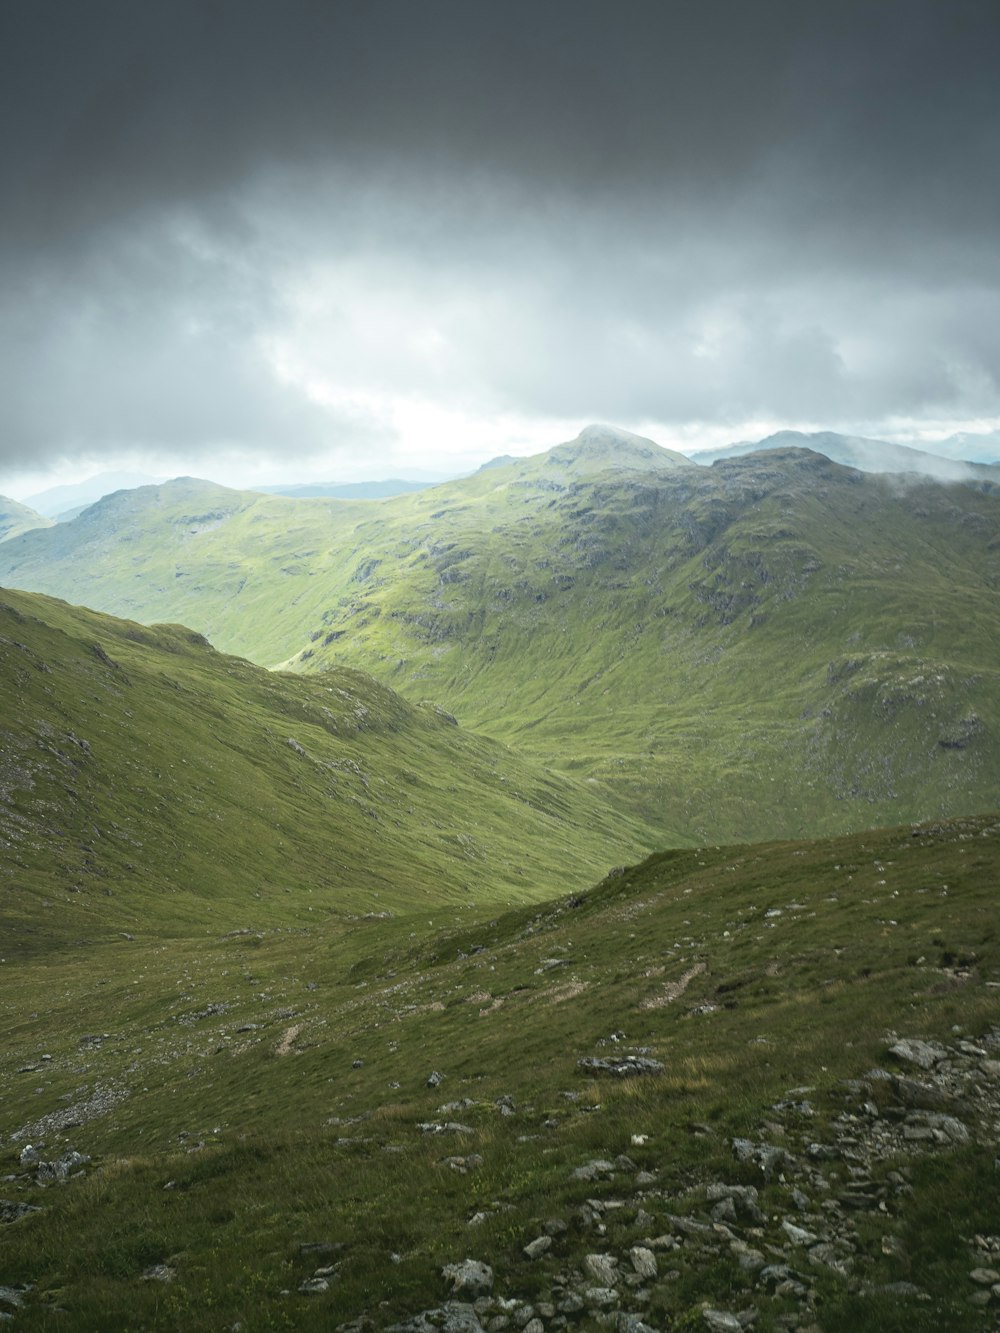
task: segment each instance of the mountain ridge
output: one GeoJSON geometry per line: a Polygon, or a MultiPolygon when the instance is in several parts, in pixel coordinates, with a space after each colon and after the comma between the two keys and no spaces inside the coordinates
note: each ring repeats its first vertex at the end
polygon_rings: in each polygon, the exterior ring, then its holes
{"type": "Polygon", "coordinates": [[[1000,639],[1000,503],[993,482],[954,485],[865,474],[803,449],[778,449],[701,467],[669,465],[624,472],[601,467],[592,476],[548,475],[546,462],[522,461],[387,501],[287,500],[184,481],[107,500],[64,529],[22,536],[0,549],[0,577],[138,619],[190,622],[224,649],[310,673],[333,663],[367,669],[409,698],[432,698],[466,724],[578,778],[594,781],[645,823],[698,839],[832,832],[894,819],[943,816],[988,803],[996,773],[1000,702],[994,644],[1000,639]]]}
{"type": "Polygon", "coordinates": [[[806,447],[843,465],[874,473],[898,473],[923,475],[942,482],[965,482],[979,480],[1000,482],[1000,470],[991,464],[948,457],[912,447],[864,437],[850,436],[828,431],[808,433],[784,430],[753,442],[742,442],[693,454],[692,461],[706,466],[721,460],[779,448],[806,447]]]}
{"type": "Polygon", "coordinates": [[[0,494],[0,542],[13,539],[28,531],[51,526],[53,520],[46,517],[24,504],[0,494]]]}

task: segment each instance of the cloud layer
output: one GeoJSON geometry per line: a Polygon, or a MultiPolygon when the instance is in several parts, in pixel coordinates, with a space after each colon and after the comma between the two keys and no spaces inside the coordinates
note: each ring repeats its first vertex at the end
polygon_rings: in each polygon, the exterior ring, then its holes
{"type": "Polygon", "coordinates": [[[976,0],[911,0],[803,5],[796,0],[532,4],[175,0],[168,4],[8,0],[1,17],[4,213],[0,223],[0,473],[59,459],[146,451],[198,466],[223,451],[301,466],[311,457],[389,457],[410,422],[441,419],[535,423],[593,419],[723,430],[753,420],[867,429],[898,417],[956,422],[1000,416],[999,97],[992,59],[1000,38],[1000,9],[976,0]]]}

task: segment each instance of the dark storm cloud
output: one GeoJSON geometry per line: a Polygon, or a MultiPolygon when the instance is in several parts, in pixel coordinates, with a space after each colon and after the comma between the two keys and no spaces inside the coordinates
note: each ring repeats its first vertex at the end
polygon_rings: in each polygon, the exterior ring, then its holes
{"type": "Polygon", "coordinates": [[[0,220],[0,271],[7,294],[0,329],[0,461],[136,443],[195,450],[225,442],[291,453],[378,434],[378,398],[423,393],[476,410],[685,421],[759,415],[843,419],[931,411],[976,415],[998,410],[1000,111],[993,61],[1000,36],[1000,6],[966,0],[804,3],[794,0],[601,3],[339,2],[8,0],[0,13],[3,214],[0,220]],[[311,379],[368,397],[375,420],[351,407],[318,407],[301,392],[311,379]],[[295,364],[291,383],[274,374],[275,364],[295,364]]]}

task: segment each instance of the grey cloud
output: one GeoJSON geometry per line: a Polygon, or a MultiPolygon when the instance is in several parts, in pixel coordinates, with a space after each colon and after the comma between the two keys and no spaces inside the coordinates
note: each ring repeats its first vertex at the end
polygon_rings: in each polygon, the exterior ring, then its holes
{"type": "Polygon", "coordinates": [[[250,450],[296,452],[379,439],[382,423],[353,409],[320,407],[274,377],[267,350],[284,344],[307,373],[357,395],[423,394],[476,411],[672,422],[768,417],[848,422],[904,413],[981,416],[1000,411],[997,353],[1000,98],[994,69],[1000,10],[991,0],[830,0],[674,0],[626,4],[368,0],[178,0],[137,5],[133,0],[9,0],[0,12],[2,175],[9,204],[0,220],[0,275],[9,294],[0,322],[0,462],[148,442],[193,453],[226,439],[250,450]]]}

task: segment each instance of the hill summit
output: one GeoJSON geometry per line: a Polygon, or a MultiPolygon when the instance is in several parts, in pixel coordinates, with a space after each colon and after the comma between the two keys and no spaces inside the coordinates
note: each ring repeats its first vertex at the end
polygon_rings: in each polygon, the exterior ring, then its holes
{"type": "Polygon", "coordinates": [[[584,427],[575,440],[556,446],[547,453],[546,458],[548,465],[583,466],[590,471],[596,463],[602,467],[614,466],[646,469],[687,465],[691,461],[683,455],[665,448],[650,439],[611,425],[596,423],[584,427]]]}
{"type": "Polygon", "coordinates": [[[519,458],[506,455],[498,457],[483,465],[479,472],[513,465],[518,473],[526,477],[588,477],[611,469],[649,472],[689,465],[691,461],[683,455],[663,447],[650,439],[612,425],[593,423],[584,427],[573,440],[560,444],[540,454],[519,458]]]}

